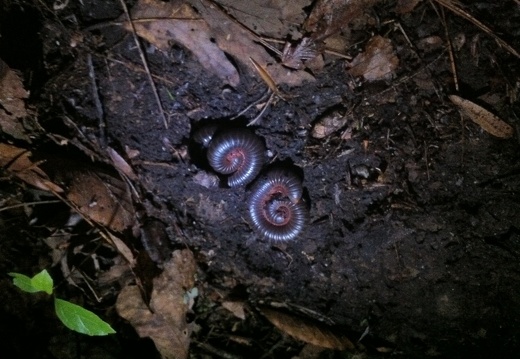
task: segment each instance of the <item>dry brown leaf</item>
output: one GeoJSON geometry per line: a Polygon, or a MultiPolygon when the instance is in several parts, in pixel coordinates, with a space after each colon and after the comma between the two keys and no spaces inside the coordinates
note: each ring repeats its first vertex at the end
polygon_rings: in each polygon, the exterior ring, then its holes
{"type": "Polygon", "coordinates": [[[280,330],[297,339],[316,346],[332,349],[341,350],[351,350],[356,349],[354,345],[346,336],[334,333],[332,329],[324,324],[300,317],[294,316],[271,308],[261,307],[260,310],[272,324],[280,330]]]}
{"type": "Polygon", "coordinates": [[[449,99],[462,110],[462,112],[474,122],[481,126],[485,131],[499,138],[508,138],[512,137],[514,132],[512,127],[497,116],[480,106],[468,100],[462,98],[456,95],[450,95],[449,99]]]}
{"type": "Polygon", "coordinates": [[[315,138],[321,139],[329,136],[333,133],[341,128],[346,124],[347,120],[345,116],[337,112],[325,116],[321,118],[317,121],[313,127],[311,135],[315,138]]]}
{"type": "Polygon", "coordinates": [[[37,163],[35,163],[29,158],[33,155],[30,151],[7,144],[0,143],[0,165],[4,170],[25,182],[42,190],[52,192],[59,193],[64,192],[62,188],[52,182],[44,171],[39,168],[37,163]]]}
{"type": "MultiPolygon", "coordinates": [[[[217,76],[225,82],[236,87],[240,81],[239,75],[236,69],[226,57],[224,53],[212,40],[211,30],[205,20],[201,18],[189,5],[176,2],[166,2],[155,0],[139,0],[132,10],[132,17],[137,34],[162,50],[166,51],[171,47],[170,42],[174,41],[181,44],[193,53],[204,68],[217,76]]],[[[126,23],[125,28],[130,31],[130,25],[126,23]]]]}
{"type": "Polygon", "coordinates": [[[116,304],[116,308],[120,316],[128,320],[136,330],[140,337],[150,337],[154,342],[162,358],[181,359],[187,358],[190,339],[190,331],[186,319],[188,305],[185,299],[186,292],[193,288],[196,269],[196,264],[192,252],[188,250],[174,251],[170,261],[166,263],[162,274],[153,280],[153,289],[149,308],[143,300],[137,286],[126,286],[119,295],[116,304]]]}
{"type": "Polygon", "coordinates": [[[72,177],[66,198],[73,203],[77,210],[84,216],[91,219],[91,220],[118,232],[122,232],[133,224],[135,219],[135,213],[126,183],[120,179],[105,174],[101,172],[94,172],[93,170],[79,169],[71,172],[72,177]]]}
{"type": "MultiPolygon", "coordinates": [[[[336,36],[340,31],[348,26],[352,20],[360,17],[367,8],[371,7],[376,0],[318,0],[315,4],[310,14],[303,25],[305,33],[303,38],[296,43],[287,43],[282,54],[282,62],[286,67],[299,70],[307,67],[316,71],[323,67],[321,56],[317,56],[322,54],[325,49],[325,42],[332,36],[336,36]]],[[[338,50],[341,52],[345,47],[342,47],[338,50]]]]}
{"type": "Polygon", "coordinates": [[[171,252],[169,245],[170,241],[165,224],[161,221],[154,218],[148,217],[142,222],[140,230],[140,238],[144,249],[152,261],[159,264],[169,260],[171,252]]]}
{"type": "Polygon", "coordinates": [[[200,14],[208,23],[211,29],[214,38],[221,49],[232,56],[249,69],[252,73],[257,74],[254,66],[248,58],[252,58],[269,73],[277,85],[285,84],[291,86],[298,86],[307,81],[315,81],[313,76],[304,71],[290,71],[279,63],[259,44],[259,38],[249,30],[235,21],[207,0],[188,0],[186,1],[196,8],[200,14]]]}
{"type": "Polygon", "coordinates": [[[29,137],[26,133],[21,121],[27,114],[24,101],[28,96],[28,92],[23,87],[22,81],[16,73],[7,66],[7,64],[0,59],[0,130],[14,138],[29,141],[29,137]]]}
{"type": "Polygon", "coordinates": [[[314,6],[309,16],[303,25],[307,33],[313,33],[312,38],[318,42],[340,31],[344,28],[354,19],[361,16],[365,10],[369,8],[374,4],[376,0],[318,0],[314,6]]]}
{"type": "Polygon", "coordinates": [[[113,234],[109,232],[100,232],[101,235],[108,241],[127,262],[133,268],[136,264],[136,259],[131,249],[119,238],[113,234]]]}
{"type": "Polygon", "coordinates": [[[113,288],[116,282],[124,283],[134,280],[134,275],[131,270],[127,262],[122,260],[118,260],[113,264],[105,271],[100,272],[97,278],[97,282],[100,287],[108,287],[113,288]]]}
{"type": "Polygon", "coordinates": [[[240,319],[245,320],[244,302],[236,301],[226,301],[222,302],[222,307],[223,307],[232,313],[236,317],[240,319]]]}
{"type": "Polygon", "coordinates": [[[121,173],[122,173],[132,180],[138,180],[137,176],[130,165],[117,151],[110,147],[108,147],[107,150],[110,157],[115,168],[121,173]]]}
{"type": "Polygon", "coordinates": [[[230,15],[250,29],[254,29],[258,33],[265,36],[281,39],[286,38],[297,38],[301,36],[297,28],[305,19],[306,14],[303,9],[311,4],[311,0],[294,0],[290,1],[282,0],[257,0],[253,1],[235,0],[219,0],[218,3],[226,8],[230,15]]]}
{"type": "Polygon", "coordinates": [[[53,267],[61,261],[66,255],[72,234],[60,230],[52,233],[49,237],[43,239],[43,241],[51,250],[52,265],[53,267]]]}
{"type": "Polygon", "coordinates": [[[417,42],[417,48],[421,50],[426,52],[430,52],[438,49],[442,47],[443,45],[443,41],[441,37],[435,35],[433,36],[429,36],[422,39],[417,42]]]}
{"type": "Polygon", "coordinates": [[[368,81],[374,81],[391,78],[394,71],[399,64],[399,60],[395,53],[390,39],[384,38],[378,35],[376,35],[369,40],[365,48],[365,51],[354,58],[352,62],[348,65],[349,69],[348,72],[353,76],[362,76],[368,81]]]}

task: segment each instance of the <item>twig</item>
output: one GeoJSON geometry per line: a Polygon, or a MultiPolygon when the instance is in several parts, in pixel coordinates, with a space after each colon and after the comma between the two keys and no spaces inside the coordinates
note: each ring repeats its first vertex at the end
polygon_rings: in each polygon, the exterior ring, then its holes
{"type": "Polygon", "coordinates": [[[195,344],[201,348],[214,355],[220,358],[227,359],[242,359],[242,357],[225,351],[221,349],[216,348],[208,343],[204,343],[195,341],[195,344]]]}
{"type": "Polygon", "coordinates": [[[270,91],[270,89],[266,89],[268,90],[257,100],[248,105],[245,109],[239,112],[238,114],[231,118],[231,120],[233,120],[241,116],[246,113],[249,109],[258,104],[266,98],[267,98],[268,95],[270,91]]]}
{"type": "Polygon", "coordinates": [[[275,95],[274,91],[270,96],[268,100],[261,111],[254,119],[250,121],[247,125],[248,126],[254,125],[262,116],[265,111],[269,106],[273,100],[275,96],[275,95]]]}
{"type": "Polygon", "coordinates": [[[91,81],[92,93],[93,99],[97,114],[99,124],[100,138],[101,147],[105,148],[107,143],[106,136],[106,130],[105,132],[106,127],[105,118],[103,108],[99,95],[99,91],[97,85],[95,75],[95,70],[93,65],[92,58],[91,54],[87,54],[87,63],[89,70],[89,77],[91,81]]]}
{"type": "Polygon", "coordinates": [[[281,92],[278,88],[274,80],[267,71],[267,70],[263,68],[260,64],[251,57],[249,57],[249,59],[257,72],[260,76],[263,81],[264,81],[271,91],[283,100],[286,100],[286,97],[281,92]]]}
{"type": "MultiPolygon", "coordinates": [[[[445,54],[444,50],[440,55],[429,63],[420,68],[410,75],[406,75],[394,81],[391,86],[375,94],[368,97],[369,100],[382,95],[389,91],[394,90],[398,86],[412,79],[423,71],[428,71],[431,77],[430,67],[439,61],[445,54]]],[[[440,98],[443,96],[439,96],[440,98]]]]}
{"type": "Polygon", "coordinates": [[[457,73],[457,69],[453,53],[453,48],[451,40],[449,34],[448,26],[447,25],[445,15],[444,8],[441,7],[441,19],[445,31],[445,35],[447,43],[449,57],[450,61],[450,65],[452,72],[454,84],[456,92],[460,91],[459,90],[458,78],[457,73]]]}
{"type": "Polygon", "coordinates": [[[0,212],[4,211],[21,207],[30,206],[35,205],[48,204],[60,203],[62,201],[56,200],[48,200],[46,201],[28,202],[16,204],[17,205],[12,205],[0,208],[0,212]]]}
{"type": "Polygon", "coordinates": [[[493,31],[481,22],[471,15],[457,6],[455,1],[451,0],[433,0],[441,5],[447,8],[456,14],[469,21],[489,35],[493,37],[496,41],[508,51],[516,57],[520,58],[520,54],[513,48],[503,40],[496,35],[493,31]]]}
{"type": "Polygon", "coordinates": [[[426,142],[427,141],[423,141],[423,143],[425,150],[425,164],[426,168],[427,180],[428,182],[430,180],[430,176],[428,160],[428,146],[426,142]]]}
{"type": "Polygon", "coordinates": [[[268,100],[261,111],[253,120],[249,122],[247,126],[250,126],[256,123],[261,117],[265,111],[269,106],[272,102],[275,96],[275,95],[282,99],[282,100],[286,101],[287,95],[282,94],[282,93],[278,88],[275,82],[267,71],[257,62],[253,58],[249,57],[250,60],[253,66],[260,76],[262,80],[266,83],[270,92],[272,92],[268,100]]]}
{"type": "Polygon", "coordinates": [[[149,82],[152,88],[161,117],[162,117],[163,123],[166,129],[168,128],[167,120],[165,114],[159,95],[148,66],[145,55],[140,42],[138,38],[135,26],[128,11],[127,7],[124,0],[119,0],[124,10],[126,16],[131,28],[133,36],[141,58],[144,67],[148,77],[149,82]]]}
{"type": "Polygon", "coordinates": [[[131,22],[135,23],[145,23],[154,22],[162,20],[170,21],[171,20],[195,21],[200,21],[203,19],[198,19],[183,17],[176,17],[172,16],[170,17],[149,17],[136,19],[132,19],[130,23],[129,21],[108,21],[94,24],[83,29],[83,31],[89,31],[101,29],[106,28],[112,26],[124,26],[131,23],[131,22]]]}
{"type": "MultiPolygon", "coordinates": [[[[119,64],[133,71],[140,72],[147,72],[132,63],[128,63],[124,61],[108,56],[109,57],[105,57],[105,61],[108,61],[119,64]]],[[[162,76],[157,75],[152,73],[152,77],[156,80],[168,85],[172,86],[176,84],[176,83],[162,76]]]]}

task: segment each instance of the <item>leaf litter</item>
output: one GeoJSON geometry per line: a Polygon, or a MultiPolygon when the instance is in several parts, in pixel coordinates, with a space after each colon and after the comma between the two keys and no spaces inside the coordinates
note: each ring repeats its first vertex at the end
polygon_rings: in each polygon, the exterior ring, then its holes
{"type": "Polygon", "coordinates": [[[335,331],[330,327],[324,324],[305,318],[287,313],[278,309],[267,307],[261,307],[260,312],[276,327],[280,330],[297,339],[320,347],[338,350],[354,350],[356,346],[345,336],[335,331]]]}
{"type": "Polygon", "coordinates": [[[0,166],[9,173],[17,177],[28,184],[45,191],[60,193],[64,190],[58,185],[51,181],[47,174],[39,167],[40,163],[32,161],[32,152],[28,151],[28,150],[4,143],[0,143],[0,166]]]}
{"type": "MultiPolygon", "coordinates": [[[[217,76],[226,83],[236,87],[240,81],[239,71],[225,55],[230,55],[244,66],[254,73],[254,68],[248,58],[253,58],[263,66],[269,67],[269,71],[278,84],[285,84],[293,86],[300,85],[306,81],[312,81],[314,76],[302,71],[289,71],[280,64],[266,50],[260,43],[261,38],[248,28],[231,17],[220,7],[210,1],[189,0],[185,2],[176,1],[167,3],[153,0],[141,0],[132,8],[132,18],[137,34],[164,51],[168,50],[172,41],[177,42],[191,51],[204,68],[217,76]]],[[[281,22],[286,20],[283,16],[294,18],[301,15],[295,6],[291,4],[289,12],[284,8],[273,8],[269,10],[280,14],[276,19],[281,22]]],[[[270,28],[270,18],[266,19],[257,18],[254,26],[270,28]]],[[[131,29],[130,24],[124,24],[127,30],[131,29]]],[[[230,1],[228,5],[233,5],[230,1]]]]}
{"type": "MultiPolygon", "coordinates": [[[[184,3],[174,2],[169,3],[150,0],[141,0],[132,8],[132,17],[137,34],[164,51],[169,51],[171,40],[180,43],[195,55],[204,68],[217,76],[225,82],[233,86],[237,86],[240,80],[237,70],[226,57],[223,51],[214,43],[208,23],[202,18],[188,5],[184,3]]],[[[131,29],[129,24],[124,24],[127,30],[131,29]]]]}
{"type": "Polygon", "coordinates": [[[5,133],[17,139],[29,141],[29,137],[27,134],[22,122],[23,118],[28,115],[24,100],[28,98],[29,92],[23,88],[22,81],[17,73],[8,67],[8,65],[0,58],[0,130],[5,133]]]}
{"type": "MultiPolygon", "coordinates": [[[[165,50],[169,48],[170,31],[179,32],[173,39],[192,51],[204,67],[227,83],[236,86],[240,81],[237,69],[227,58],[225,54],[231,54],[237,58],[242,65],[249,66],[250,50],[258,55],[255,59],[261,58],[265,61],[262,66],[269,67],[270,72],[277,83],[288,84],[293,82],[284,82],[284,76],[292,76],[296,74],[294,85],[307,80],[313,80],[311,76],[302,71],[289,71],[277,63],[277,59],[266,53],[264,47],[259,44],[257,35],[248,30],[249,26],[258,27],[264,32],[263,24],[254,22],[254,15],[250,21],[240,20],[246,27],[234,21],[229,21],[230,17],[219,8],[212,5],[211,1],[193,1],[193,8],[184,6],[180,4],[178,9],[173,7],[169,9],[175,12],[170,12],[134,13],[139,35],[156,45],[160,49],[165,50]],[[198,40],[209,47],[200,53],[188,47],[193,43],[197,44],[198,40]],[[155,27],[149,25],[155,22],[178,22],[185,21],[183,26],[173,26],[159,25],[155,27]],[[195,30],[198,34],[192,36],[189,24],[193,25],[200,22],[206,24],[195,30]],[[239,39],[234,38],[235,31],[243,32],[239,39]],[[195,6],[200,12],[194,11],[195,6]],[[227,67],[226,61],[231,66],[227,67]],[[281,70],[278,74],[276,69],[281,70]],[[203,13],[207,15],[201,17],[203,13]]],[[[399,64],[397,57],[393,53],[393,48],[389,40],[381,37],[373,37],[367,45],[364,52],[351,63],[353,67],[348,71],[354,76],[362,76],[368,81],[374,81],[387,78],[391,76],[399,64]]],[[[302,340],[311,342],[318,336],[311,326],[303,325],[298,321],[277,313],[269,313],[265,315],[282,330],[302,340]]],[[[316,26],[307,28],[308,33],[316,32],[316,39],[331,34],[336,27],[324,14],[333,12],[332,4],[340,4],[336,1],[319,1],[320,8],[316,6],[316,26]]],[[[498,122],[496,117],[483,116],[486,120],[480,120],[484,125],[475,120],[487,131],[497,136],[506,138],[512,136],[512,128],[498,122]]],[[[451,96],[451,100],[472,117],[481,118],[483,108],[469,106],[467,100],[460,99],[459,103],[451,96]]],[[[331,133],[325,133],[330,129],[335,131],[342,127],[345,123],[334,121],[330,123],[323,122],[324,127],[317,138],[327,137],[331,133]]],[[[239,13],[244,11],[233,7],[233,0],[225,3],[233,17],[239,18],[239,13]]],[[[293,36],[302,35],[292,26],[287,33],[293,36]]],[[[80,185],[72,185],[72,192],[84,192],[80,185]]],[[[123,228],[126,220],[122,219],[114,228],[123,228]]],[[[164,345],[164,340],[157,335],[157,346],[164,345]]],[[[283,33],[284,29],[273,29],[274,35],[283,33]]],[[[144,0],[139,4],[158,3],[144,0]]],[[[168,357],[170,353],[166,347],[164,356],[168,357]]],[[[119,167],[126,169],[126,164],[121,162],[119,167]]],[[[226,308],[238,316],[234,311],[236,308],[226,308]]],[[[175,353],[175,357],[182,357],[182,353],[175,353]]],[[[333,336],[325,340],[336,341],[333,336]]],[[[87,177],[86,184],[90,183],[92,179],[87,177]]],[[[109,226],[111,222],[99,222],[109,226]]],[[[308,59],[305,55],[299,59],[308,59]]],[[[34,180],[29,182],[33,184],[38,182],[34,180]]],[[[284,9],[275,8],[277,12],[284,9]]],[[[118,157],[114,162],[120,161],[118,157]]],[[[139,7],[134,7],[135,12],[139,7]]],[[[85,201],[86,197],[79,200],[85,201]]],[[[299,9],[295,5],[294,10],[299,9]]]]}
{"type": "Polygon", "coordinates": [[[153,288],[149,305],[143,300],[138,286],[130,285],[123,288],[118,296],[116,307],[118,314],[129,321],[141,337],[150,337],[155,344],[162,358],[183,359],[188,357],[188,349],[190,341],[190,327],[186,320],[186,315],[189,309],[189,304],[185,299],[186,293],[194,287],[195,283],[196,264],[192,252],[188,250],[179,250],[172,253],[172,257],[164,266],[164,271],[153,280],[153,288]]]}
{"type": "Polygon", "coordinates": [[[458,106],[461,111],[474,122],[487,132],[496,137],[505,139],[513,137],[514,132],[513,128],[508,124],[497,116],[493,114],[479,105],[473,102],[455,95],[450,95],[449,98],[454,104],[458,106]]]}
{"type": "Polygon", "coordinates": [[[370,82],[380,80],[386,80],[391,78],[399,64],[399,60],[389,39],[376,35],[369,40],[365,47],[365,51],[354,58],[355,59],[346,66],[349,67],[348,72],[353,76],[361,76],[366,80],[370,82]]]}

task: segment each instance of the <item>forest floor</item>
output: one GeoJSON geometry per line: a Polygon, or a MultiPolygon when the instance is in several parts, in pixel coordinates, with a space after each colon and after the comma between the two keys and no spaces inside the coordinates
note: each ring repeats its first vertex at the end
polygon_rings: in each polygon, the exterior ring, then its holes
{"type": "Polygon", "coordinates": [[[481,1],[455,5],[490,28],[490,33],[440,3],[456,6],[450,1],[360,1],[345,12],[339,2],[283,1],[222,1],[220,7],[209,1],[127,2],[135,27],[129,27],[121,0],[45,1],[7,1],[0,4],[0,58],[5,62],[0,78],[0,108],[2,179],[0,210],[0,332],[6,352],[29,358],[139,358],[146,357],[235,358],[441,358],[517,357],[520,347],[520,175],[519,116],[520,58],[520,5],[518,1],[481,1]],[[267,161],[260,177],[273,166],[292,170],[301,179],[307,220],[302,231],[291,241],[274,241],[262,237],[250,222],[247,204],[255,184],[231,188],[208,164],[204,152],[192,138],[197,130],[210,125],[250,129],[265,144],[267,161]],[[6,274],[12,271],[32,275],[45,268],[54,276],[58,295],[92,310],[114,327],[118,334],[101,338],[76,335],[58,324],[47,296],[22,293],[6,274]],[[282,65],[276,54],[288,38],[298,44],[302,36],[335,49],[315,48],[316,57],[297,69],[282,65]],[[8,74],[22,101],[21,116],[9,109],[5,103],[8,74]],[[166,313],[159,309],[183,299],[166,313]],[[140,306],[137,316],[125,309],[140,306]],[[264,96],[270,84],[273,97],[264,96]]]}

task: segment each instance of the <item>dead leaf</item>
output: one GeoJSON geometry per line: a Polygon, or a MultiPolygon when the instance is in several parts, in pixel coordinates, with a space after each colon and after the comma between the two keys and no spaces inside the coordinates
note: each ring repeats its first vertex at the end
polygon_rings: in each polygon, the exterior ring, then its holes
{"type": "Polygon", "coordinates": [[[97,278],[97,282],[100,287],[106,287],[113,288],[116,282],[123,283],[128,283],[129,281],[134,279],[134,275],[131,270],[127,262],[123,260],[119,260],[115,259],[115,263],[110,266],[106,271],[101,271],[97,278]]]}
{"type": "Polygon", "coordinates": [[[376,35],[369,40],[365,48],[365,51],[354,58],[352,62],[348,65],[349,69],[348,72],[353,76],[362,76],[369,82],[391,78],[393,73],[399,64],[399,60],[395,53],[390,39],[384,38],[378,35],[376,35]]]}
{"type": "MultiPolygon", "coordinates": [[[[132,17],[137,34],[164,51],[169,50],[171,40],[179,43],[193,53],[204,68],[217,76],[225,82],[235,87],[239,84],[240,78],[237,70],[226,57],[224,53],[214,42],[207,22],[196,13],[189,5],[176,2],[166,2],[155,0],[139,0],[132,10],[132,17]]],[[[125,28],[130,31],[130,25],[126,23],[125,28]]]]}
{"type": "Polygon", "coordinates": [[[141,225],[140,238],[144,249],[152,261],[159,264],[169,260],[171,252],[170,245],[169,247],[170,242],[166,227],[166,226],[162,221],[148,216],[141,225]]]}
{"type": "Polygon", "coordinates": [[[222,307],[223,307],[232,313],[236,317],[242,320],[245,320],[244,302],[236,301],[226,301],[222,302],[222,307]]]}
{"type": "Polygon", "coordinates": [[[450,95],[449,98],[455,105],[457,105],[462,112],[474,122],[481,126],[485,131],[499,138],[509,138],[513,136],[514,132],[512,127],[497,116],[480,106],[468,100],[462,98],[456,95],[450,95]]]}
{"type": "Polygon", "coordinates": [[[71,179],[68,192],[66,198],[73,203],[77,210],[84,216],[99,224],[106,226],[115,231],[121,232],[130,227],[135,222],[135,213],[126,183],[120,179],[98,171],[83,169],[78,169],[71,172],[71,179]]]}
{"type": "Polygon", "coordinates": [[[304,8],[310,5],[311,0],[294,0],[290,1],[282,0],[257,0],[253,1],[233,0],[219,0],[218,2],[221,6],[225,7],[231,16],[247,27],[264,36],[281,39],[288,38],[297,38],[302,36],[296,27],[304,21],[306,16],[304,8]]]}
{"type": "Polygon", "coordinates": [[[299,340],[321,347],[339,350],[351,350],[356,349],[354,345],[346,336],[335,334],[331,328],[324,324],[297,316],[290,315],[284,312],[270,308],[265,307],[261,307],[260,310],[273,325],[283,332],[299,340]]]}
{"type": "Polygon", "coordinates": [[[422,39],[418,41],[417,46],[417,48],[421,50],[426,52],[430,52],[438,49],[442,47],[443,45],[443,41],[441,37],[435,35],[433,36],[429,36],[422,39]]]}
{"type": "Polygon", "coordinates": [[[32,154],[30,151],[7,144],[0,143],[0,165],[4,170],[25,182],[42,190],[57,193],[63,192],[63,189],[51,181],[45,172],[38,167],[38,163],[34,163],[30,158],[32,154]]]}
{"type": "Polygon", "coordinates": [[[21,121],[27,114],[24,101],[28,96],[28,92],[24,88],[21,79],[16,73],[7,66],[7,64],[0,59],[0,130],[9,135],[17,139],[28,141],[30,140],[21,121]]]}
{"type": "Polygon", "coordinates": [[[188,290],[192,289],[195,283],[196,264],[192,252],[188,250],[174,251],[170,261],[166,263],[162,274],[153,280],[153,287],[149,308],[145,303],[137,286],[128,286],[123,288],[118,297],[116,304],[116,309],[120,316],[128,320],[136,330],[140,337],[150,337],[154,342],[162,358],[183,359],[188,358],[188,349],[190,341],[190,331],[186,319],[188,305],[185,299],[185,295],[188,290]]]}
{"type": "Polygon", "coordinates": [[[347,120],[345,116],[335,111],[334,113],[325,116],[319,119],[314,125],[311,133],[312,137],[320,139],[330,136],[333,133],[341,128],[346,124],[347,120]]]}
{"type": "Polygon", "coordinates": [[[138,180],[137,176],[130,165],[117,151],[110,147],[108,147],[107,150],[110,157],[115,168],[121,173],[122,173],[132,180],[138,180]]]}
{"type": "Polygon", "coordinates": [[[259,37],[224,13],[220,9],[213,5],[211,1],[205,0],[188,0],[186,1],[196,8],[201,16],[207,21],[211,29],[214,38],[220,48],[228,54],[232,56],[245,66],[250,69],[251,73],[257,73],[249,58],[254,58],[256,62],[266,70],[278,85],[285,84],[291,86],[298,86],[307,81],[315,81],[313,76],[304,71],[290,71],[279,63],[259,44],[259,37]]]}
{"type": "Polygon", "coordinates": [[[60,230],[52,233],[49,237],[43,239],[43,242],[48,246],[51,251],[52,265],[53,267],[61,261],[66,255],[72,234],[60,230]]]}
{"type": "Polygon", "coordinates": [[[126,260],[130,267],[134,267],[136,263],[136,259],[133,253],[129,247],[124,243],[122,239],[119,238],[110,232],[106,232],[100,231],[101,236],[116,249],[119,254],[126,260]]]}
{"type": "Polygon", "coordinates": [[[326,38],[340,31],[348,25],[352,20],[361,16],[365,10],[369,8],[374,4],[376,0],[318,0],[314,6],[310,14],[304,24],[304,28],[307,33],[312,33],[312,39],[317,42],[322,41],[326,38]]]}

